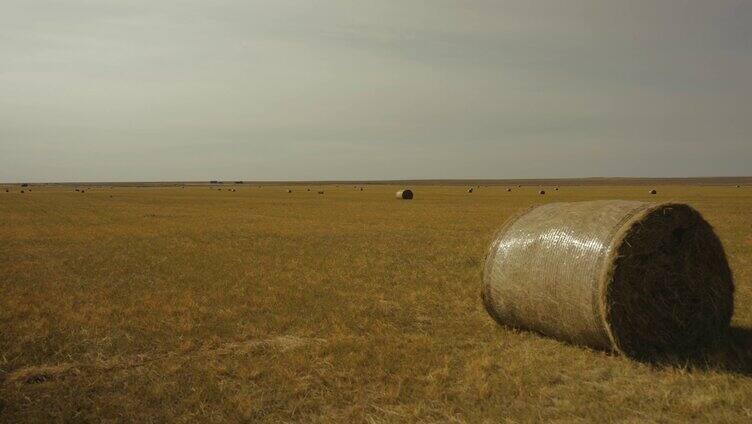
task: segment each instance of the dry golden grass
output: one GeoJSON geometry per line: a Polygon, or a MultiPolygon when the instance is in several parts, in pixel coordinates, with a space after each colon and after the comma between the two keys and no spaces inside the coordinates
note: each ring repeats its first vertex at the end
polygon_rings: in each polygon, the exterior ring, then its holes
{"type": "Polygon", "coordinates": [[[362,192],[346,185],[312,190],[241,185],[236,192],[210,190],[206,187],[90,188],[79,194],[70,187],[33,187],[32,193],[0,192],[0,422],[60,421],[205,422],[267,421],[344,422],[402,422],[657,421],[752,421],[752,306],[752,187],[661,186],[653,196],[643,187],[567,187],[539,196],[537,187],[484,187],[469,196],[465,187],[416,187],[416,199],[407,203],[394,198],[397,186],[369,186],[362,192]],[[736,280],[735,345],[704,363],[650,365],[498,326],[485,312],[478,297],[483,256],[493,233],[510,214],[533,203],[607,198],[688,201],[714,226],[725,246],[736,280]]]}

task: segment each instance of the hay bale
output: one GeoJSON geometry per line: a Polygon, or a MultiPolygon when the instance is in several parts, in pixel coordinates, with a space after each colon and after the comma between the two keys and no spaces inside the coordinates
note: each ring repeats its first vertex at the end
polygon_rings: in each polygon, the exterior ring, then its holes
{"type": "Polygon", "coordinates": [[[399,191],[395,194],[398,199],[409,200],[413,199],[414,195],[411,189],[404,189],[399,191]]]}
{"type": "Polygon", "coordinates": [[[291,189],[287,189],[287,193],[292,193],[292,190],[291,189]]]}
{"type": "Polygon", "coordinates": [[[23,194],[25,193],[24,190],[21,190],[20,193],[23,194]]]}
{"type": "Polygon", "coordinates": [[[655,195],[656,193],[657,195],[657,190],[653,189],[652,188],[649,192],[649,194],[655,195]]]}
{"type": "Polygon", "coordinates": [[[468,190],[468,193],[473,193],[473,189],[474,190],[471,186],[468,190]]]}
{"type": "Polygon", "coordinates": [[[545,195],[545,190],[539,190],[538,194],[541,195],[545,195]]]}
{"type": "Polygon", "coordinates": [[[728,329],[733,310],[733,286],[732,275],[721,243],[711,227],[696,210],[685,204],[662,203],[658,204],[630,201],[612,200],[569,203],[552,203],[535,207],[507,222],[491,244],[484,268],[482,298],[487,311],[500,323],[537,332],[571,342],[642,358],[689,352],[723,334],[728,329]]]}
{"type": "Polygon", "coordinates": [[[320,195],[323,195],[324,193],[324,191],[318,191],[319,196],[320,195]]]}
{"type": "Polygon", "coordinates": [[[555,187],[554,190],[557,191],[560,189],[557,187],[555,187]]]}
{"type": "Polygon", "coordinates": [[[363,188],[361,186],[360,191],[363,191],[363,188]]]}
{"type": "Polygon", "coordinates": [[[507,188],[506,190],[507,192],[511,192],[513,190],[511,188],[507,188]]]}

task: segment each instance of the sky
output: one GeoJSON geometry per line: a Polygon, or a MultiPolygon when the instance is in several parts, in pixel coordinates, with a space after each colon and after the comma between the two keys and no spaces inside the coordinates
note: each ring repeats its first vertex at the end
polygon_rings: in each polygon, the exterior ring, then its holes
{"type": "Polygon", "coordinates": [[[752,175],[752,2],[747,0],[513,1],[375,0],[371,1],[205,0],[3,0],[0,9],[0,182],[238,180],[320,180],[554,178],[609,176],[662,177],[752,175]]]}

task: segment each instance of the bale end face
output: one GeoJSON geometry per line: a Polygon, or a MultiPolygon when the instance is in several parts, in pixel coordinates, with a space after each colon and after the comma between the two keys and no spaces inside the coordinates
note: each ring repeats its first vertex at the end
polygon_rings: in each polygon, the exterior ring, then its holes
{"type": "Polygon", "coordinates": [[[667,352],[683,354],[712,341],[728,329],[733,311],[733,279],[722,244],[711,227],[695,209],[683,204],[663,204],[649,210],[627,229],[615,252],[610,278],[604,293],[604,320],[608,325],[611,337],[618,350],[635,357],[655,357],[667,352]]]}

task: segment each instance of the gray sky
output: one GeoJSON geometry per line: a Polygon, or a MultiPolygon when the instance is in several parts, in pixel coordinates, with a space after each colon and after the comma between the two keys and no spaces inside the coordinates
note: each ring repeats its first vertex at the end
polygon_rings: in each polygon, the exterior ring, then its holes
{"type": "Polygon", "coordinates": [[[752,174],[752,1],[530,1],[360,1],[96,0],[3,0],[0,6],[0,181],[86,181],[249,179],[256,180],[442,178],[525,178],[611,176],[731,176],[752,174]]]}

